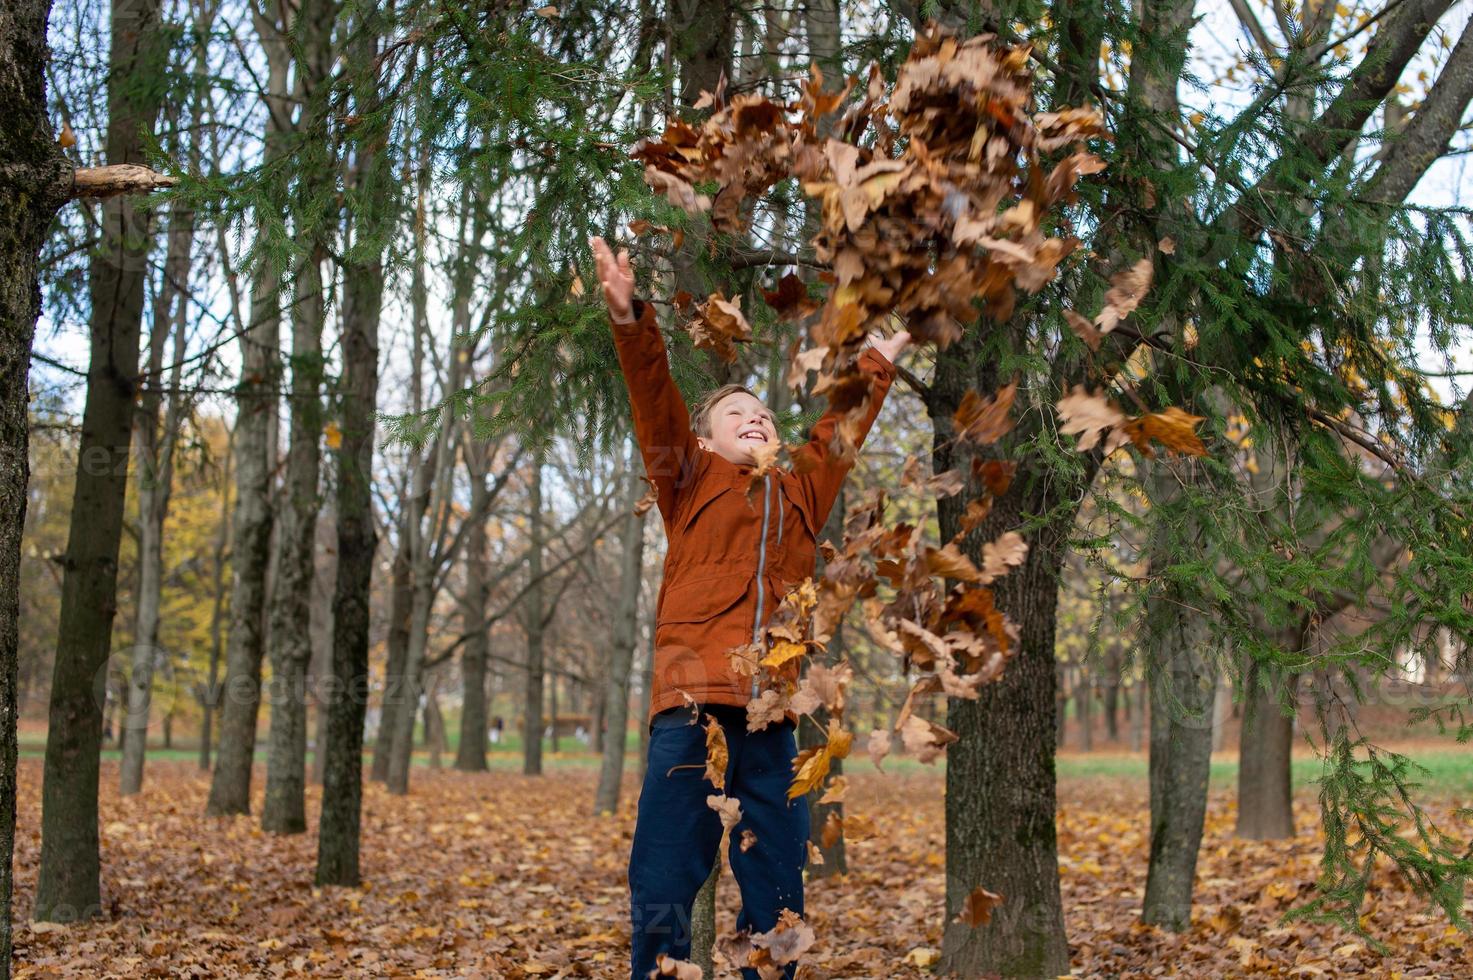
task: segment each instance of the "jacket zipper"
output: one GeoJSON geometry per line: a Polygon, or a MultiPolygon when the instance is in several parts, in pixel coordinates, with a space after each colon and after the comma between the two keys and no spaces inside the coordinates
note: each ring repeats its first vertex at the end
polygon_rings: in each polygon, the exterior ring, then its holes
{"type": "MultiPolygon", "coordinates": [[[[764,596],[764,588],[763,577],[765,573],[766,545],[770,512],[770,475],[764,475],[764,497],[763,512],[759,550],[759,561],[757,569],[757,597],[752,636],[752,643],[758,645],[761,631],[764,596]]],[[[760,671],[754,671],[752,682],[752,699],[758,698],[760,671]]]]}

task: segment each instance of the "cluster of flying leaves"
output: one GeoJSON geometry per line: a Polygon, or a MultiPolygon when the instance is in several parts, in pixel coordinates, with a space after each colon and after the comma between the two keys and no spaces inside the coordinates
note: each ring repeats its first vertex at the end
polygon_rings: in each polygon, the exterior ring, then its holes
{"type": "MultiPolygon", "coordinates": [[[[704,93],[698,105],[712,112],[699,126],[678,119],[634,149],[650,187],[690,214],[706,214],[717,233],[738,235],[746,229],[751,202],[789,176],[820,206],[821,220],[812,242],[829,291],[820,305],[796,275],[785,275],[763,298],[779,316],[806,327],[808,350],[794,343],[787,383],[798,389],[816,371],[814,390],[842,415],[829,450],[841,459],[853,457],[857,424],[870,409],[871,381],[856,365],[866,337],[899,321],[916,341],[948,347],[982,311],[996,321],[1012,315],[1018,290],[1038,292],[1079,245],[1059,212],[1075,198],[1077,180],[1105,168],[1086,141],[1105,136],[1101,115],[1090,107],[1033,114],[1028,48],[999,46],[987,35],[961,40],[935,29],[916,40],[892,87],[872,67],[864,94],[832,125],[826,124],[858,82],[852,76],[841,92],[827,92],[816,66],[794,103],[783,105],[757,94],[704,93]]],[[[795,715],[822,717],[826,744],[804,749],[795,760],[790,798],[821,790],[826,802],[843,801],[842,776],[826,783],[833,761],[848,756],[854,740],[843,715],[851,665],[827,666],[820,657],[834,629],[856,603],[862,603],[869,634],[918,675],[891,729],[872,733],[867,749],[877,766],[890,749],[893,732],[921,761],[933,761],[957,735],[913,711],[917,698],[934,694],[975,700],[981,686],[998,679],[1017,645],[1017,631],[995,604],[992,583],[1025,560],[1027,546],[1013,531],[983,546],[980,565],[962,551],[961,539],[983,521],[1012,478],[1011,463],[977,457],[970,468],[924,479],[914,459],[905,468],[906,489],[931,497],[956,495],[970,483],[984,489],[967,503],[960,533],[938,548],[915,525],[883,523],[885,493],[873,490],[849,510],[841,550],[826,544],[823,579],[804,581],[783,598],[762,642],[732,650],[732,664],[744,676],[761,675],[761,694],[748,705],[749,730],[795,715]]],[[[1128,439],[1144,449],[1152,438],[1177,451],[1202,451],[1192,429],[1197,420],[1176,409],[1129,419],[1101,396],[1081,392],[1060,402],[1066,432],[1079,432],[1085,450],[1107,430],[1111,444],[1128,439]]],[[[702,301],[682,292],[673,302],[695,344],[731,362],[752,331],[736,300],[715,292],[702,301]]],[[[989,395],[968,391],[954,418],[957,442],[985,448],[1010,431],[1014,384],[989,395]]],[[[1116,276],[1095,321],[1071,313],[1068,322],[1092,348],[1134,310],[1150,285],[1150,259],[1116,276]]],[[[964,921],[980,924],[1000,897],[978,887],[958,913],[964,921]]],[[[831,842],[866,830],[859,818],[831,815],[822,835],[831,842]]],[[[788,458],[783,445],[759,453],[752,485],[788,458]]],[[[721,794],[709,800],[729,828],[739,819],[739,804],[721,794]]],[[[724,741],[710,737],[711,773],[724,770],[724,741]]],[[[752,966],[769,951],[752,937],[752,966]]]]}

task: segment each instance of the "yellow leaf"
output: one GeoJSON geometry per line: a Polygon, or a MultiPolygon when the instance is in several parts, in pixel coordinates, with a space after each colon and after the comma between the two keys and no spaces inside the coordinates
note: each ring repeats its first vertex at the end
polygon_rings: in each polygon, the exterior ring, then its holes
{"type": "Polygon", "coordinates": [[[793,760],[795,775],[787,795],[790,800],[806,794],[818,786],[829,772],[831,758],[829,745],[805,749],[793,760]]]}
{"type": "Polygon", "coordinates": [[[775,669],[803,654],[806,648],[803,644],[786,641],[781,641],[774,644],[770,653],[762,659],[761,664],[766,667],[775,669]]]}
{"type": "Polygon", "coordinates": [[[342,433],[340,427],[334,422],[329,422],[324,429],[326,443],[329,449],[336,450],[340,448],[342,443],[342,433]]]}

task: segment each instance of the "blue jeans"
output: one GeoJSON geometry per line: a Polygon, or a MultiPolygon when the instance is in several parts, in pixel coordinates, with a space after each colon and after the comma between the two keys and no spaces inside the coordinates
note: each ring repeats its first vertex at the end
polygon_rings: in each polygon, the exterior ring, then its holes
{"type": "MultiPolygon", "coordinates": [[[[806,798],[787,799],[796,747],[793,723],[784,721],[757,732],[746,731],[746,709],[722,705],[703,706],[700,722],[692,725],[690,708],[669,709],[654,718],[628,873],[631,895],[633,980],[645,980],[661,952],[681,961],[690,957],[690,918],[694,899],[716,861],[722,830],[719,815],[707,806],[707,797],[718,792],[704,776],[706,753],[704,714],[709,713],[723,725],[729,752],[725,793],[740,802],[742,817],[730,834],[729,858],[743,901],[735,927],[764,933],[774,927],[783,908],[803,915],[803,868],[806,863],[810,824],[806,798]],[[744,853],[739,846],[744,829],[756,834],[756,842],[744,853]]],[[[759,980],[755,969],[743,968],[743,980],[759,980]]],[[[797,964],[789,964],[784,975],[791,979],[797,964]]]]}

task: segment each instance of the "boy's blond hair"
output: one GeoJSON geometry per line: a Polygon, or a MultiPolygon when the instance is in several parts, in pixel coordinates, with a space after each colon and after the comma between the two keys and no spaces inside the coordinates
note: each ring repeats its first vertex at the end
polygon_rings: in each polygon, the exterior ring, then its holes
{"type": "Polygon", "coordinates": [[[732,394],[739,393],[746,393],[756,398],[755,393],[747,386],[733,383],[723,385],[706,394],[697,404],[692,415],[692,428],[698,437],[711,438],[711,430],[710,413],[721,400],[732,394]]]}

